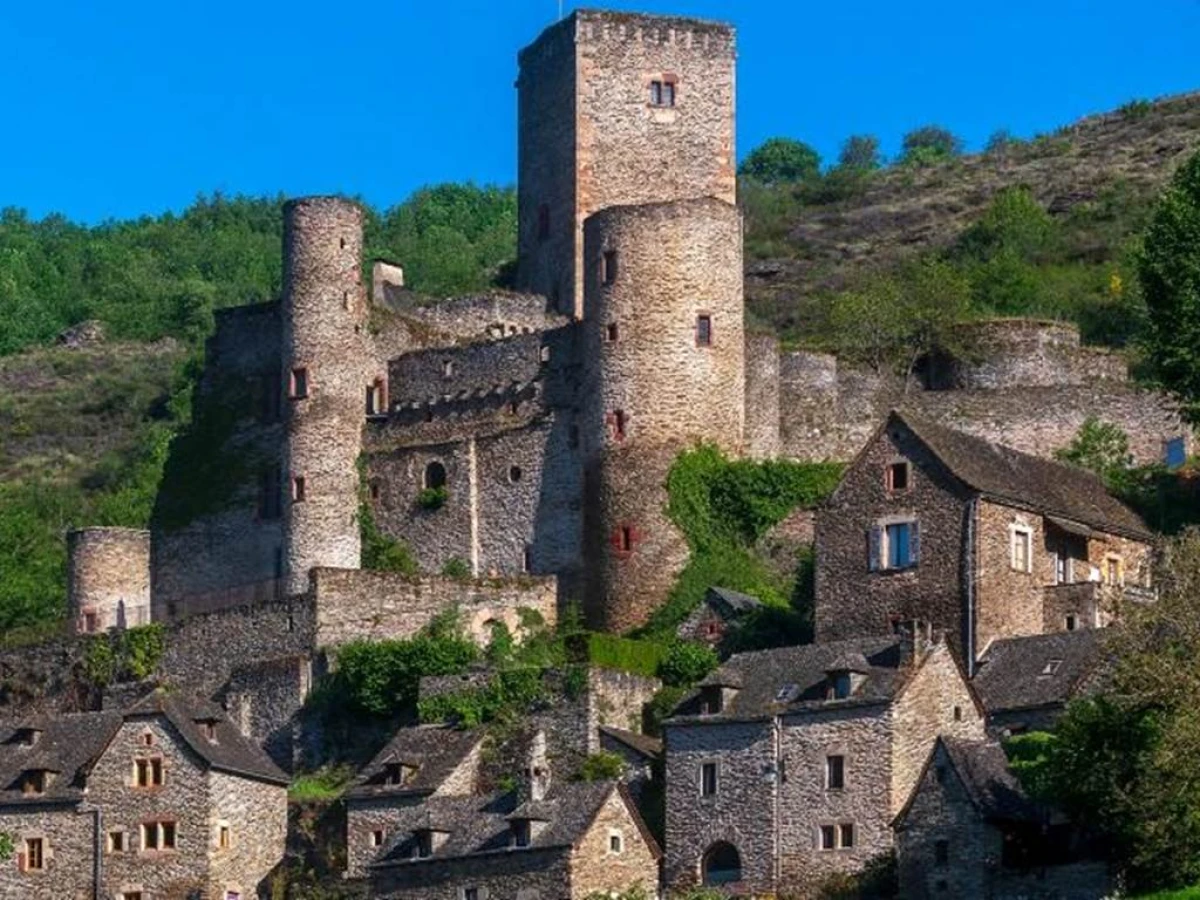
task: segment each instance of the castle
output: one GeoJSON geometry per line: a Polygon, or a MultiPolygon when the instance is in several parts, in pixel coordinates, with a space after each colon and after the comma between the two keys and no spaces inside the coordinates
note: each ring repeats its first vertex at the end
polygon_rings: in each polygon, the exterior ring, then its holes
{"type": "Polygon", "coordinates": [[[924,369],[917,390],[821,353],[782,350],[774,337],[747,331],[743,298],[742,219],[736,203],[734,30],[728,25],[689,19],[580,10],[552,26],[519,54],[519,291],[425,303],[404,288],[401,266],[380,260],[364,266],[363,212],[354,202],[334,197],[297,198],[285,207],[283,292],[279,302],[221,311],[197,392],[194,431],[173,448],[152,533],[91,529],[74,537],[70,601],[79,630],[99,630],[122,622],[169,621],[254,601],[313,593],[313,572],[361,567],[361,507],[382,534],[407,544],[424,572],[467,571],[478,579],[553,575],[559,600],[581,600],[592,626],[620,632],[638,625],[662,602],[688,558],[687,542],[665,514],[665,477],[678,453],[702,440],[735,457],[847,460],[858,452],[889,408],[902,403],[934,421],[1043,456],[1068,443],[1088,415],[1114,421],[1131,434],[1133,455],[1142,461],[1188,452],[1189,436],[1164,398],[1129,384],[1120,357],[1080,345],[1077,329],[1060,323],[1004,321],[976,325],[975,355],[924,369]]]}

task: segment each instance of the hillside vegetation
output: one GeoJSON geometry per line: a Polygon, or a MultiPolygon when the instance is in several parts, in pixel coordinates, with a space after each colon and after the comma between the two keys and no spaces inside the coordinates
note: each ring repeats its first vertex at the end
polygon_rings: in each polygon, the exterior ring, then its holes
{"type": "MultiPolygon", "coordinates": [[[[955,146],[915,141],[903,160],[882,167],[869,137],[850,141],[845,165],[822,171],[814,154],[782,170],[767,151],[744,177],[740,190],[747,217],[747,296],[751,314],[792,342],[837,350],[882,366],[915,340],[932,340],[961,318],[990,315],[1037,315],[1078,321],[1089,341],[1135,347],[1145,318],[1130,258],[1158,190],[1185,154],[1200,146],[1200,95],[1151,104],[1137,103],[1026,143],[997,137],[986,154],[958,157],[955,146]]],[[[50,623],[64,614],[64,530],[83,524],[146,525],[171,437],[189,418],[188,400],[215,309],[273,299],[280,292],[282,199],[212,196],[180,213],[87,227],[53,215],[37,222],[14,208],[0,212],[0,628],[50,623]],[[106,336],[77,350],[55,344],[64,329],[94,320],[106,336]]],[[[507,284],[515,255],[516,203],[512,188],[444,185],[422,190],[390,211],[367,209],[367,255],[400,261],[414,290],[436,297],[507,284]]]]}

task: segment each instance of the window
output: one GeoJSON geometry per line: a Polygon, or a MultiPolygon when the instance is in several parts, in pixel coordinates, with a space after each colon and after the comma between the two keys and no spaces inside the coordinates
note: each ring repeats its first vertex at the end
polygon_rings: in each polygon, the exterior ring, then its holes
{"type": "Polygon", "coordinates": [[[540,348],[539,355],[540,363],[545,364],[550,362],[552,355],[552,348],[548,345],[544,345],[540,348]]]}
{"type": "Polygon", "coordinates": [[[634,536],[632,526],[625,525],[618,530],[617,537],[617,548],[620,553],[628,553],[632,552],[634,543],[634,536]]]}
{"type": "Polygon", "coordinates": [[[218,825],[218,849],[223,850],[228,850],[231,846],[231,827],[227,824],[223,823],[218,825]]]}
{"type": "Polygon", "coordinates": [[[93,611],[89,611],[84,613],[84,631],[87,633],[95,633],[98,629],[98,615],[93,611]]]}
{"type": "Polygon", "coordinates": [[[940,840],[935,842],[935,865],[939,867],[944,867],[948,866],[949,856],[949,842],[945,840],[940,840]]]}
{"type": "Polygon", "coordinates": [[[703,763],[701,767],[701,795],[705,797],[715,796],[718,791],[718,768],[717,763],[713,762],[703,763]]]}
{"type": "Polygon", "coordinates": [[[295,503],[305,502],[306,497],[306,482],[305,478],[301,476],[297,476],[292,479],[291,499],[295,503]]]}
{"type": "Polygon", "coordinates": [[[545,240],[549,238],[550,232],[550,212],[548,204],[542,204],[538,206],[537,215],[537,236],[539,240],[545,240]]]}
{"type": "Polygon", "coordinates": [[[696,322],[696,345],[700,347],[708,347],[712,346],[713,339],[712,318],[711,314],[698,314],[696,322]]]}
{"type": "Polygon", "coordinates": [[[416,853],[417,858],[429,858],[432,854],[432,832],[425,830],[417,834],[416,853]]]}
{"type": "Polygon", "coordinates": [[[918,525],[917,521],[906,521],[874,526],[869,532],[869,567],[872,571],[904,569],[917,565],[919,561],[919,541],[918,525]]]}
{"type": "Polygon", "coordinates": [[[1165,442],[1164,449],[1164,462],[1167,467],[1173,469],[1182,466],[1186,461],[1186,447],[1184,438],[1180,437],[1176,437],[1165,442]]]}
{"type": "Polygon", "coordinates": [[[615,440],[623,440],[626,435],[626,416],[623,410],[616,410],[611,415],[612,434],[615,440]]]}
{"type": "Polygon", "coordinates": [[[1073,631],[1077,629],[1077,617],[1073,614],[1068,614],[1065,618],[1065,631],[1073,631]]]}
{"type": "Polygon", "coordinates": [[[962,721],[962,708],[956,704],[953,708],[953,719],[956,723],[962,721]]]}
{"type": "Polygon", "coordinates": [[[386,414],[386,408],[384,386],[382,380],[376,379],[366,390],[366,414],[369,416],[376,416],[386,414]]]}
{"type": "Polygon", "coordinates": [[[172,850],[176,848],[176,827],[174,821],[159,821],[157,822],[146,822],[141,825],[141,846],[143,851],[172,850]]]}
{"type": "Polygon", "coordinates": [[[531,842],[531,827],[529,821],[518,821],[513,823],[513,837],[514,845],[519,848],[524,848],[529,846],[531,842]]]}
{"type": "Polygon", "coordinates": [[[623,837],[621,833],[617,831],[609,831],[609,852],[613,854],[618,854],[623,852],[623,837]]]}
{"type": "Polygon", "coordinates": [[[1105,566],[1104,573],[1105,583],[1113,586],[1123,584],[1122,564],[1120,558],[1115,556],[1109,556],[1105,558],[1105,566]]]}
{"type": "Polygon", "coordinates": [[[523,476],[523,471],[521,467],[514,465],[509,468],[508,475],[509,482],[515,483],[520,482],[523,476]]]}
{"type": "Polygon", "coordinates": [[[44,853],[45,849],[44,839],[40,838],[31,838],[25,840],[24,844],[25,848],[25,871],[43,871],[45,867],[45,857],[44,853]]]}
{"type": "Polygon", "coordinates": [[[107,851],[110,853],[121,853],[125,851],[125,833],[122,831],[110,831],[107,836],[107,851]]]}
{"type": "Polygon", "coordinates": [[[855,826],[851,823],[842,823],[839,827],[839,831],[840,849],[846,849],[853,848],[855,841],[855,826]]]}
{"type": "Polygon", "coordinates": [[[650,102],[653,107],[675,107],[676,85],[674,80],[665,79],[652,81],[650,87],[650,102]]]}
{"type": "Polygon", "coordinates": [[[829,790],[840,790],[844,789],[845,783],[845,759],[843,755],[831,755],[826,757],[826,788],[829,790]]]}
{"type": "Polygon", "coordinates": [[[163,759],[155,757],[156,758],[143,758],[135,760],[135,786],[140,787],[158,787],[164,785],[163,759]]]}
{"type": "Polygon", "coordinates": [[[619,335],[619,328],[618,323],[612,322],[607,325],[605,335],[607,343],[613,343],[617,342],[619,335]]]}
{"type": "Polygon", "coordinates": [[[370,835],[370,847],[375,848],[379,847],[383,844],[384,836],[384,831],[376,829],[372,831],[370,835]]]}
{"type": "Polygon", "coordinates": [[[309,385],[307,368],[292,368],[289,387],[289,397],[292,399],[303,399],[308,397],[309,385]]]}
{"type": "Polygon", "coordinates": [[[832,675],[827,695],[827,699],[844,699],[849,697],[852,692],[852,680],[850,672],[837,672],[832,675]]]}
{"type": "Polygon", "coordinates": [[[822,825],[820,828],[820,850],[832,850],[836,849],[836,828],[832,825],[822,825]]]}
{"type": "Polygon", "coordinates": [[[616,280],[617,274],[617,252],[614,250],[603,251],[601,263],[601,280],[603,285],[610,285],[616,280]]]}
{"type": "Polygon", "coordinates": [[[485,893],[478,888],[474,887],[468,887],[463,889],[462,896],[462,900],[485,900],[485,893]]]}
{"type": "Polygon", "coordinates": [[[146,732],[141,736],[141,741],[142,745],[148,747],[153,746],[154,742],[154,736],[152,732],[146,732]]]}
{"type": "Polygon", "coordinates": [[[532,571],[532,549],[530,545],[526,544],[523,548],[521,562],[521,572],[528,573],[532,571]]]}
{"type": "Polygon", "coordinates": [[[401,763],[388,763],[385,768],[385,783],[390,786],[402,786],[408,782],[410,775],[413,770],[411,766],[406,766],[401,763]]]}
{"type": "Polygon", "coordinates": [[[886,471],[886,487],[889,492],[903,492],[909,490],[909,464],[906,460],[888,464],[886,471]]]}
{"type": "Polygon", "coordinates": [[[426,465],[424,473],[424,488],[429,489],[433,489],[445,487],[447,479],[447,474],[445,466],[441,462],[433,461],[426,465]]]}
{"type": "Polygon", "coordinates": [[[43,770],[32,770],[23,774],[21,784],[22,794],[26,796],[32,796],[44,794],[47,786],[47,773],[43,770]]]}
{"type": "Polygon", "coordinates": [[[1030,529],[1025,527],[1013,527],[1011,534],[1011,568],[1017,571],[1027,573],[1032,572],[1032,533],[1030,529]]]}
{"type": "Polygon", "coordinates": [[[454,364],[452,360],[447,359],[442,361],[442,374],[444,378],[451,378],[454,374],[454,364]]]}

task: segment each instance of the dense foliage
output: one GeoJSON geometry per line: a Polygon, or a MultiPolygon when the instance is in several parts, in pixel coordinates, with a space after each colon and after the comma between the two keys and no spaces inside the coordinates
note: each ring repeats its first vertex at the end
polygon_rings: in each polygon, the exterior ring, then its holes
{"type": "Polygon", "coordinates": [[[817,178],[820,173],[820,156],[811,146],[793,139],[777,137],[769,139],[752,151],[739,167],[739,174],[765,184],[777,184],[796,183],[817,178]]]}
{"type": "Polygon", "coordinates": [[[1195,423],[1200,423],[1200,156],[1199,152],[1179,169],[1155,208],[1138,261],[1138,273],[1148,312],[1147,343],[1150,361],[1157,377],[1183,400],[1185,414],[1195,423]]]}

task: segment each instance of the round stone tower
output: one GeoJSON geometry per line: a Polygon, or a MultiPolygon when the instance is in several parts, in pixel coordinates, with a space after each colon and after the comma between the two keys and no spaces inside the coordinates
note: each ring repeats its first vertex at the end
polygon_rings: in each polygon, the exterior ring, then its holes
{"type": "Polygon", "coordinates": [[[142,530],[112,527],[90,527],[69,532],[67,536],[68,562],[68,604],[73,627],[77,633],[97,633],[113,628],[136,627],[150,622],[150,532],[142,530]]]}
{"type": "Polygon", "coordinates": [[[642,624],[664,599],[688,559],[687,541],[666,515],[666,477],[678,454],[702,441],[714,443],[730,456],[742,454],[745,417],[745,356],[741,216],[736,207],[718,199],[708,198],[608,208],[591,216],[584,225],[584,289],[583,352],[587,379],[581,429],[585,454],[585,542],[592,565],[587,584],[587,613],[593,625],[618,632],[642,624]]]}
{"type": "Polygon", "coordinates": [[[310,197],[290,201],[284,208],[284,251],[282,323],[283,385],[286,406],[287,442],[280,486],[284,525],[284,573],[289,594],[307,590],[309,569],[318,566],[358,568],[361,557],[357,517],[359,488],[356,464],[360,453],[365,412],[368,363],[366,325],[368,311],[362,275],[363,210],[355,202],[333,197],[310,197]]]}

